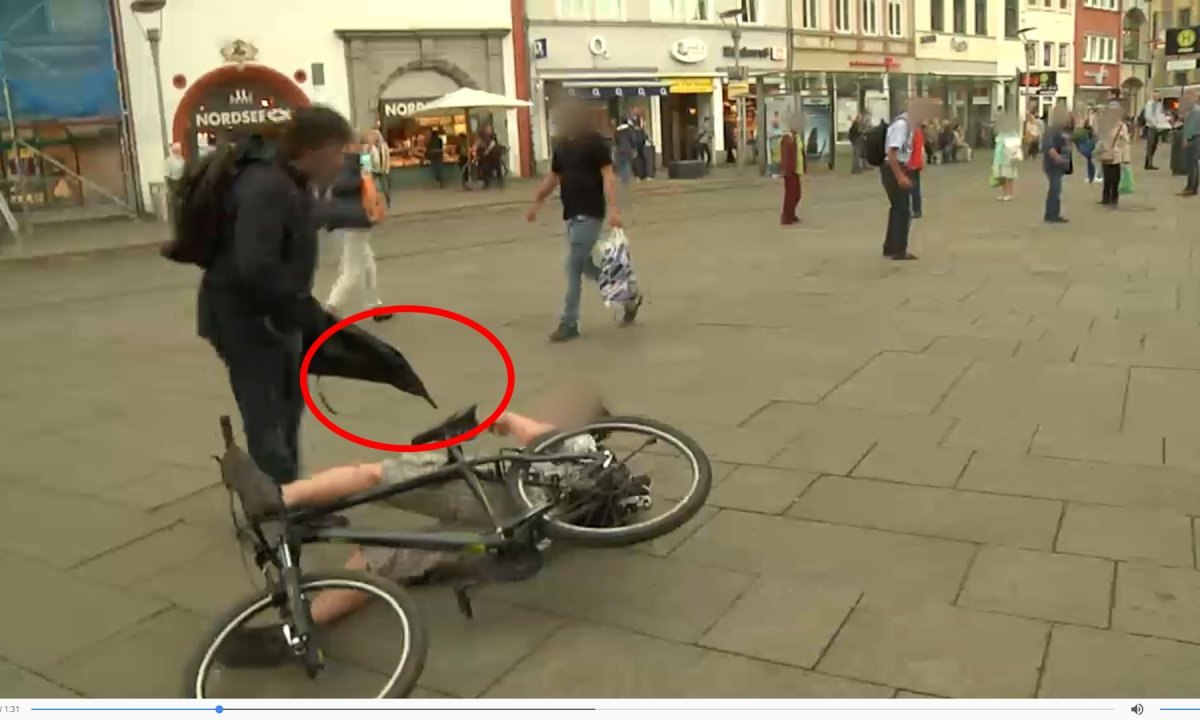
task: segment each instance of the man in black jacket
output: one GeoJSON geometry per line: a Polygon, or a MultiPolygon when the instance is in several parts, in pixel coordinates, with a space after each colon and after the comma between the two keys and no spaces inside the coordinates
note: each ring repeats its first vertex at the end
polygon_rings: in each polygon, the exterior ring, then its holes
{"type": "Polygon", "coordinates": [[[242,417],[249,452],[260,468],[279,483],[291,482],[299,476],[299,427],[304,405],[300,389],[299,367],[304,352],[300,324],[310,298],[318,256],[317,230],[324,222],[315,189],[327,186],[342,166],[342,148],[353,136],[347,120],[335,111],[321,106],[299,109],[274,146],[255,138],[245,143],[235,157],[237,175],[229,197],[229,219],[216,256],[203,274],[198,297],[198,333],[210,342],[227,367],[231,386],[242,417]]]}

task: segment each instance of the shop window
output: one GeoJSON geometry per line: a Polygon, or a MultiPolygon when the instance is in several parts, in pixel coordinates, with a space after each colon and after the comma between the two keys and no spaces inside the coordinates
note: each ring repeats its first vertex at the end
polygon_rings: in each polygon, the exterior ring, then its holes
{"type": "Polygon", "coordinates": [[[966,15],[966,0],[953,0],[953,32],[956,34],[965,34],[967,26],[966,15]]]}
{"type": "Polygon", "coordinates": [[[862,20],[862,32],[867,35],[879,35],[878,20],[878,0],[861,0],[860,4],[862,20]]]}
{"type": "Polygon", "coordinates": [[[975,0],[974,7],[974,29],[976,35],[984,36],[988,35],[988,4],[987,0],[975,0]]]}
{"type": "Polygon", "coordinates": [[[903,37],[904,33],[903,22],[903,9],[902,0],[888,0],[888,34],[892,37],[903,37]]]}
{"type": "Polygon", "coordinates": [[[850,0],[835,0],[835,30],[839,32],[850,32],[852,27],[852,6],[850,0]]]}
{"type": "Polygon", "coordinates": [[[817,29],[820,27],[819,22],[819,9],[817,0],[802,0],[801,11],[801,27],[805,29],[817,29]]]}
{"type": "Polygon", "coordinates": [[[944,24],[945,12],[944,0],[931,0],[930,6],[931,10],[930,25],[932,30],[939,32],[944,31],[945,23],[944,24]]]}

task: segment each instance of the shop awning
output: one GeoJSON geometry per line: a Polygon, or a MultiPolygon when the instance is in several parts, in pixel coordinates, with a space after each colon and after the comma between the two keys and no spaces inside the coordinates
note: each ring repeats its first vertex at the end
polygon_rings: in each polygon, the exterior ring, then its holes
{"type": "Polygon", "coordinates": [[[530,102],[472,88],[460,88],[429,103],[412,113],[414,116],[427,115],[444,115],[447,111],[481,109],[508,109],[527,108],[531,106],[530,102]]]}

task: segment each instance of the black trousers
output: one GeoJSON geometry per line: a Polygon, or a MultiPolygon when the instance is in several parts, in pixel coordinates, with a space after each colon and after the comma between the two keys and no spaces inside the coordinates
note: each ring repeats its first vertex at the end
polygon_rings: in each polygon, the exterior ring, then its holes
{"type": "Polygon", "coordinates": [[[1117,163],[1104,163],[1102,166],[1102,203],[1107,204],[1114,205],[1118,204],[1120,177],[1121,179],[1121,164],[1117,163]]]}
{"type": "Polygon", "coordinates": [[[212,344],[227,368],[231,387],[242,419],[248,451],[260,469],[281,485],[299,478],[299,433],[304,404],[299,384],[299,369],[302,358],[302,338],[298,332],[280,333],[261,322],[248,321],[221,328],[212,344]]]}
{"type": "Polygon", "coordinates": [[[890,257],[902,257],[908,253],[908,242],[911,219],[911,199],[910,192],[901,188],[890,166],[886,163],[880,166],[881,180],[890,204],[883,248],[883,254],[890,257]]]}
{"type": "Polygon", "coordinates": [[[1153,165],[1154,157],[1160,138],[1160,131],[1153,128],[1148,127],[1145,129],[1147,145],[1145,161],[1144,168],[1149,170],[1153,165]]]}

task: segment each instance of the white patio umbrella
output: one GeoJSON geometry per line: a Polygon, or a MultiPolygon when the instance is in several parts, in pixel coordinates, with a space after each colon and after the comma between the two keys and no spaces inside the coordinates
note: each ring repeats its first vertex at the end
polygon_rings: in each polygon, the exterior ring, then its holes
{"type": "Polygon", "coordinates": [[[472,88],[461,88],[432,101],[417,111],[412,115],[431,115],[446,114],[446,111],[482,109],[508,109],[527,108],[531,106],[530,102],[472,88]]]}

